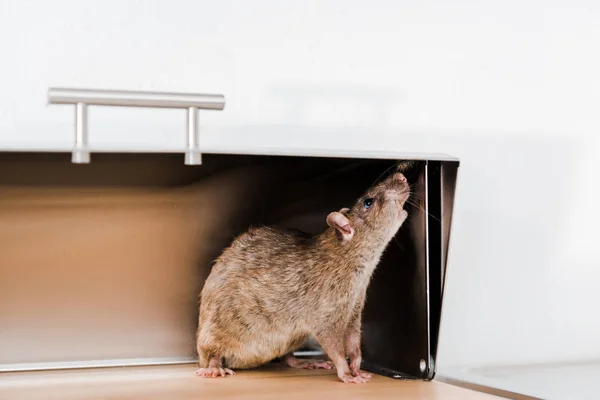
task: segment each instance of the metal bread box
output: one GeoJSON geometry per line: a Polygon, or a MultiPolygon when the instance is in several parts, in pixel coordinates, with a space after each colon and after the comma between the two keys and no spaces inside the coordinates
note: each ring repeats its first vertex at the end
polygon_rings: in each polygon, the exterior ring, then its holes
{"type": "Polygon", "coordinates": [[[401,165],[413,191],[408,205],[409,218],[389,245],[370,283],[364,312],[362,345],[364,369],[394,378],[430,380],[434,377],[442,303],[459,160],[445,155],[419,155],[398,153],[353,153],[282,149],[200,149],[198,143],[198,109],[222,107],[223,100],[220,96],[133,93],[97,91],[50,90],[50,102],[76,104],[76,138],[72,153],[28,152],[1,152],[0,162],[0,372],[91,367],[196,363],[195,337],[198,315],[198,297],[213,261],[235,236],[251,226],[266,224],[299,229],[312,234],[324,230],[327,213],[351,204],[365,189],[392,168],[401,165]],[[186,163],[179,154],[98,152],[87,145],[87,105],[176,107],[188,109],[186,163]]]}

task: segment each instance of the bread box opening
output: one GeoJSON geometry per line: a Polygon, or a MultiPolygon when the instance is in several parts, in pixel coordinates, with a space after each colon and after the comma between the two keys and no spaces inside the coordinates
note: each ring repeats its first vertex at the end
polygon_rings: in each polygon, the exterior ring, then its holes
{"type": "MultiPolygon", "coordinates": [[[[91,164],[71,164],[69,154],[33,153],[0,153],[0,161],[0,341],[0,371],[7,371],[181,363],[193,363],[197,360],[195,342],[198,313],[198,296],[215,258],[239,234],[251,226],[272,225],[315,233],[325,230],[327,214],[353,203],[366,189],[400,163],[413,191],[406,207],[409,216],[387,248],[369,286],[363,319],[362,349],[365,369],[390,377],[432,379],[434,375],[444,282],[458,164],[456,159],[440,157],[350,157],[204,154],[202,166],[186,166],[177,154],[96,154],[91,164]]],[[[318,348],[302,348],[298,355],[318,352],[318,348]]]]}

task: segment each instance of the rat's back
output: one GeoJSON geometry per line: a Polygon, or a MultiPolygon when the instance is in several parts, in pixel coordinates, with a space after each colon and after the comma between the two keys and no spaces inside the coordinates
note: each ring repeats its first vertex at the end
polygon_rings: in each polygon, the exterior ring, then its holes
{"type": "Polygon", "coordinates": [[[296,230],[285,230],[266,226],[261,227],[252,228],[243,234],[237,237],[228,248],[227,247],[217,261],[228,263],[236,263],[243,260],[250,267],[267,267],[264,262],[276,261],[289,255],[293,255],[305,250],[313,243],[313,238],[309,235],[303,232],[296,230]]]}

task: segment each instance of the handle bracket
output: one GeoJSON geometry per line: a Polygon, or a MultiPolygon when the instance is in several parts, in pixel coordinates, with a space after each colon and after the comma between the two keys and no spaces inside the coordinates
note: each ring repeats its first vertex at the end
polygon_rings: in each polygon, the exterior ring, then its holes
{"type": "Polygon", "coordinates": [[[202,159],[199,147],[199,110],[223,110],[225,105],[224,95],[162,92],[150,92],[61,88],[49,88],[48,93],[48,104],[69,104],[75,106],[75,132],[74,147],[72,158],[72,163],[90,163],[90,152],[88,148],[88,125],[87,110],[89,105],[128,107],[171,108],[182,109],[187,109],[187,127],[185,159],[185,165],[201,165],[202,159]]]}

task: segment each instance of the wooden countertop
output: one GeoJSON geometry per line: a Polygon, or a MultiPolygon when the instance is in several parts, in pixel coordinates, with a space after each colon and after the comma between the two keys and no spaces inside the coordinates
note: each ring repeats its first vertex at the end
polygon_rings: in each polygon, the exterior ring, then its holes
{"type": "Polygon", "coordinates": [[[251,399],[300,399],[317,398],[350,400],[357,399],[442,399],[481,400],[498,398],[493,396],[437,382],[411,381],[402,381],[375,375],[368,384],[351,385],[339,382],[334,372],[321,370],[314,371],[291,369],[277,365],[270,365],[257,370],[243,371],[224,379],[206,379],[195,377],[195,365],[173,365],[168,366],[133,367],[33,372],[0,373],[0,400],[51,399],[63,400],[80,399],[142,399],[146,400],[163,399],[206,399],[210,398],[251,399]]]}

